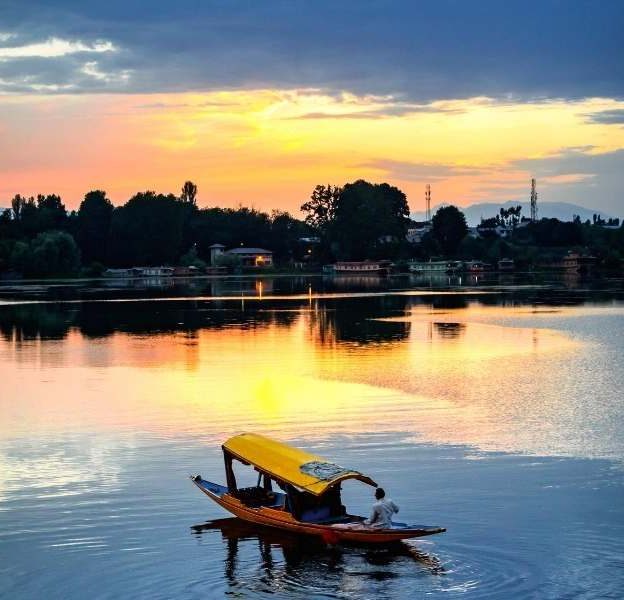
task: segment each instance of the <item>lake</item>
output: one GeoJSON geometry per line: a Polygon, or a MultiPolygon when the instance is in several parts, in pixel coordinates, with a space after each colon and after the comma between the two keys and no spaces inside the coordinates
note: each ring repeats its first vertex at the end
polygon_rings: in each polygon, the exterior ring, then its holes
{"type": "MultiPolygon", "coordinates": [[[[622,598],[624,594],[624,281],[509,276],[501,279],[344,278],[290,277],[3,284],[0,292],[0,596],[8,598],[417,598],[622,598]],[[446,527],[448,532],[390,548],[329,547],[275,531],[257,529],[231,518],[194,487],[187,475],[198,472],[208,479],[224,482],[220,443],[242,430],[264,433],[372,475],[400,507],[400,520],[446,527]]],[[[348,481],[342,495],[351,511],[368,515],[373,499],[371,487],[348,481]]]]}

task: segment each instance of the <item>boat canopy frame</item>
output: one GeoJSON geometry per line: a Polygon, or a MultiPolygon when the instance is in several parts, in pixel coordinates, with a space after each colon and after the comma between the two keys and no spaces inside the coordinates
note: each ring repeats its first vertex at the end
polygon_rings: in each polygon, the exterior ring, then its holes
{"type": "MultiPolygon", "coordinates": [[[[302,491],[319,497],[341,482],[350,479],[355,479],[377,488],[377,483],[369,477],[355,470],[343,468],[321,457],[258,434],[250,433],[243,433],[227,440],[222,446],[224,456],[227,485],[232,491],[237,489],[235,476],[232,466],[232,458],[244,464],[253,466],[257,471],[274,480],[279,484],[289,484],[302,491]]],[[[265,477],[264,487],[270,486],[269,479],[265,477]]]]}

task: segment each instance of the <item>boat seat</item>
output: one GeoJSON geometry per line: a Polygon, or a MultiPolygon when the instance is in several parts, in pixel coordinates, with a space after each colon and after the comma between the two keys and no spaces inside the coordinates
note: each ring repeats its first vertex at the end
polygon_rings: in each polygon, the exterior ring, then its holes
{"type": "Polygon", "coordinates": [[[261,487],[253,486],[254,487],[240,488],[231,494],[249,507],[274,506],[279,506],[284,505],[285,495],[280,493],[271,492],[261,487]]]}
{"type": "Polygon", "coordinates": [[[330,506],[323,506],[321,507],[311,508],[306,510],[302,512],[301,517],[301,521],[318,523],[326,520],[330,518],[330,506]]]}
{"type": "Polygon", "coordinates": [[[315,521],[315,523],[322,524],[327,524],[360,523],[361,519],[351,516],[347,515],[341,515],[339,516],[331,517],[319,521],[315,521]]]}

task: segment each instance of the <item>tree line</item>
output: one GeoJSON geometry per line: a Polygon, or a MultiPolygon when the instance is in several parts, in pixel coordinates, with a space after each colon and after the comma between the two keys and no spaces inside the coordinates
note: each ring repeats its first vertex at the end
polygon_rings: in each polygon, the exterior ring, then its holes
{"type": "Polygon", "coordinates": [[[186,182],[178,196],[147,191],[135,194],[125,204],[115,207],[103,190],[93,190],[86,194],[77,211],[68,212],[58,195],[40,195],[35,198],[26,198],[18,194],[11,200],[11,208],[0,215],[0,271],[16,271],[28,276],[74,275],[82,268],[84,274],[97,275],[106,267],[194,264],[202,265],[209,261],[211,244],[220,243],[227,247],[244,246],[266,247],[272,250],[277,262],[296,260],[302,253],[300,239],[314,234],[307,224],[285,212],[275,210],[270,214],[246,207],[232,208],[198,208],[197,203],[197,187],[191,182],[186,182]]]}
{"type": "Polygon", "coordinates": [[[497,216],[481,223],[478,236],[471,235],[464,214],[454,205],[439,208],[418,244],[410,243],[406,235],[409,229],[425,225],[411,220],[406,196],[401,190],[386,183],[377,184],[358,180],[343,186],[317,185],[301,208],[304,218],[298,219],[283,211],[264,212],[249,208],[198,208],[197,203],[198,186],[187,180],[178,195],[146,191],[135,194],[124,204],[115,208],[103,190],[93,190],[86,194],[77,211],[67,212],[60,196],[53,194],[27,198],[18,194],[11,200],[11,208],[0,215],[0,272],[13,271],[29,276],[71,275],[81,272],[86,275],[98,275],[105,267],[121,267],[183,264],[202,267],[210,260],[210,245],[219,243],[229,248],[240,246],[264,247],[272,251],[277,265],[306,260],[316,264],[345,260],[390,259],[395,261],[438,258],[477,259],[493,262],[505,257],[516,259],[520,265],[529,266],[556,259],[569,250],[591,253],[608,265],[617,265],[624,257],[624,228],[596,217],[593,221],[542,219],[534,223],[522,218],[521,207],[502,208],[497,216]],[[496,232],[499,226],[507,228],[504,238],[496,232]]]}

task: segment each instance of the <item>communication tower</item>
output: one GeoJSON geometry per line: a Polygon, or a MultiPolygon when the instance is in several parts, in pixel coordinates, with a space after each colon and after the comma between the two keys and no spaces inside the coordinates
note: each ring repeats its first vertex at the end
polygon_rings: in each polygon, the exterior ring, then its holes
{"type": "Polygon", "coordinates": [[[538,210],[537,207],[537,201],[536,182],[535,178],[531,178],[531,192],[530,203],[531,221],[536,223],[537,219],[538,210]]]}
{"type": "Polygon", "coordinates": [[[426,220],[427,222],[431,221],[431,189],[430,184],[426,184],[425,194],[426,208],[426,220]]]}

